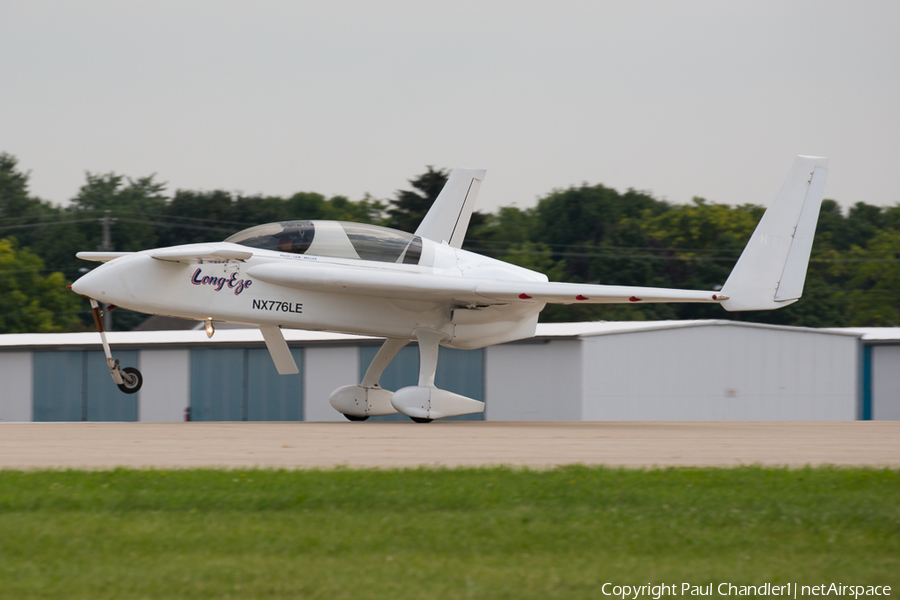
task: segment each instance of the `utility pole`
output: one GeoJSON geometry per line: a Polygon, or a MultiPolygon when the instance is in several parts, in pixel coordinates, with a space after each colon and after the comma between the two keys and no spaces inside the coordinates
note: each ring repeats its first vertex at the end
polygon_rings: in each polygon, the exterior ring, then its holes
{"type": "MultiPolygon", "coordinates": [[[[111,240],[110,225],[117,220],[110,217],[110,210],[104,210],[104,216],[100,220],[102,227],[102,241],[98,250],[105,252],[109,252],[113,250],[111,240]]],[[[112,326],[112,316],[108,308],[109,304],[103,304],[104,313],[103,316],[103,324],[105,329],[111,330],[112,326]]]]}
{"type": "Polygon", "coordinates": [[[103,217],[100,219],[103,229],[103,236],[100,251],[108,252],[113,250],[111,242],[110,231],[110,224],[115,220],[110,218],[110,211],[106,210],[103,217]]]}

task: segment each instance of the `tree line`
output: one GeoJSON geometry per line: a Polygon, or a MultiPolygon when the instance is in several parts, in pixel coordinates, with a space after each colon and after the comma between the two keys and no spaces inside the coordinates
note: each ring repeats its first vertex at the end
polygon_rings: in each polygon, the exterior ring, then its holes
{"type": "MultiPolygon", "coordinates": [[[[249,195],[220,190],[210,191],[177,190],[170,194],[155,176],[132,178],[112,173],[86,175],[85,183],[65,207],[33,197],[28,188],[28,173],[22,172],[14,155],[0,154],[0,332],[72,331],[90,328],[87,304],[64,287],[94,265],[74,258],[77,251],[100,249],[104,243],[103,219],[108,219],[109,248],[124,251],[222,239],[254,224],[283,220],[329,219],[365,222],[413,232],[448,178],[448,171],[431,167],[408,182],[411,189],[398,190],[392,199],[330,197],[312,192],[299,192],[289,197],[249,195]]],[[[724,282],[765,209],[755,205],[730,206],[696,198],[689,204],[674,204],[635,190],[620,191],[598,184],[556,189],[525,210],[510,205],[491,213],[474,213],[464,248],[545,273],[555,281],[701,289],[715,289],[724,282]]],[[[813,327],[892,326],[900,324],[900,205],[880,207],[858,202],[845,212],[834,199],[823,201],[803,299],[779,311],[729,313],[713,305],[672,304],[548,306],[541,315],[541,321],[688,319],[719,318],[813,327]]],[[[115,328],[132,329],[146,316],[117,310],[115,328]]]]}

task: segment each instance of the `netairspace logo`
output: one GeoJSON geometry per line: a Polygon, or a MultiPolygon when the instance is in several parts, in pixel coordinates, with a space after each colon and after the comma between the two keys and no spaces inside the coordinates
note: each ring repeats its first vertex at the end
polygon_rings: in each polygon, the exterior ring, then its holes
{"type": "Polygon", "coordinates": [[[627,600],[638,600],[643,597],[659,600],[664,596],[780,596],[791,598],[811,596],[851,596],[856,599],[862,596],[888,596],[891,592],[891,586],[874,585],[847,585],[840,583],[805,585],[790,583],[778,585],[767,583],[756,586],[734,584],[725,582],[716,585],[712,583],[696,585],[690,583],[670,584],[619,585],[612,583],[604,583],[601,589],[602,594],[627,600]]]}

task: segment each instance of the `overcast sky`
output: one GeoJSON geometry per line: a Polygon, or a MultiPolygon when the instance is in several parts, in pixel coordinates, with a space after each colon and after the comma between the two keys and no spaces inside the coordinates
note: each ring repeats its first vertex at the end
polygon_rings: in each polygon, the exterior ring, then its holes
{"type": "Polygon", "coordinates": [[[86,171],[140,176],[156,173],[171,189],[216,189],[282,195],[304,190],[359,199],[366,192],[385,199],[429,166],[487,168],[478,206],[484,210],[512,204],[525,208],[555,188],[600,183],[619,189],[636,188],[678,203],[699,195],[716,202],[769,204],[796,154],[817,154],[832,158],[826,194],[846,205],[859,201],[882,205],[900,203],[900,2],[771,1],[473,2],[392,1],[364,2],[36,1],[0,0],[0,150],[14,154],[31,174],[31,191],[44,199],[62,203],[77,193],[86,171]]]}

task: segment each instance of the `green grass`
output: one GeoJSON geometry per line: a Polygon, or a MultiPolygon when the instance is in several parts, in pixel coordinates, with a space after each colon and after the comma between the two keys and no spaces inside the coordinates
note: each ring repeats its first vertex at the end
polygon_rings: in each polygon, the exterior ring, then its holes
{"type": "Polygon", "coordinates": [[[569,467],[543,471],[505,469],[273,471],[186,470],[42,471],[0,471],[0,598],[516,598],[602,598],[598,587],[608,581],[619,584],[732,582],[741,584],[838,582],[892,586],[895,597],[900,586],[900,470],[815,468],[796,470],[755,468],[636,470],[569,467]]]}

